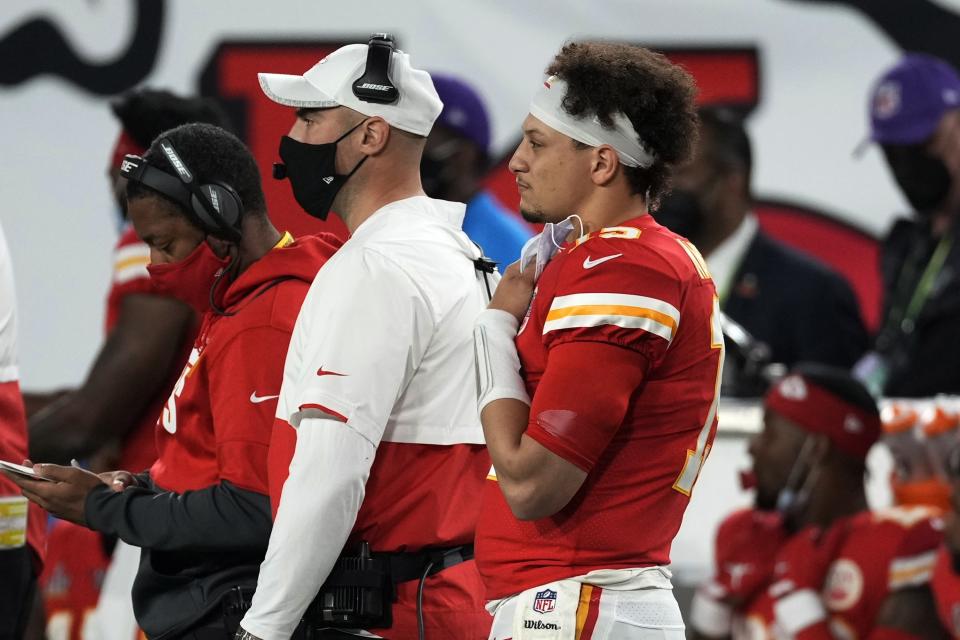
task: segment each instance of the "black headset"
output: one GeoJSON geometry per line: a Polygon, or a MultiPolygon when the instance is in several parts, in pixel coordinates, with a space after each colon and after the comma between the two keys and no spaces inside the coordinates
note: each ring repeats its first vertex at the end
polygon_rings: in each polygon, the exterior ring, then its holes
{"type": "Polygon", "coordinates": [[[194,223],[210,235],[235,242],[242,238],[241,226],[243,210],[242,200],[236,190],[223,182],[215,181],[198,186],[192,173],[180,157],[169,139],[163,138],[158,143],[160,148],[176,172],[176,178],[166,171],[150,165],[147,159],[134,155],[126,155],[120,167],[120,175],[128,179],[142,184],[173,200],[183,208],[194,223]]]}
{"type": "Polygon", "coordinates": [[[352,90],[355,96],[362,101],[383,104],[393,104],[399,99],[399,91],[391,81],[389,73],[392,55],[395,48],[393,36],[386,33],[374,33],[368,41],[368,53],[364,73],[352,85],[352,90]]]}

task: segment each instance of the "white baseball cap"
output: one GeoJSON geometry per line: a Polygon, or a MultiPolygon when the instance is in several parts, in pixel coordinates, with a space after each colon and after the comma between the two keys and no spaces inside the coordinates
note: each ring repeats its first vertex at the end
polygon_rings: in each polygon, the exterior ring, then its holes
{"type": "Polygon", "coordinates": [[[364,74],[368,51],[367,44],[352,44],[340,48],[321,60],[302,75],[258,73],[259,82],[266,96],[276,103],[297,108],[327,108],[342,106],[350,108],[368,116],[380,116],[393,127],[418,135],[427,136],[443,107],[429,74],[411,66],[408,54],[398,50],[392,51],[389,69],[390,80],[399,92],[399,98],[391,104],[362,101],[354,93],[352,84],[364,74]]]}

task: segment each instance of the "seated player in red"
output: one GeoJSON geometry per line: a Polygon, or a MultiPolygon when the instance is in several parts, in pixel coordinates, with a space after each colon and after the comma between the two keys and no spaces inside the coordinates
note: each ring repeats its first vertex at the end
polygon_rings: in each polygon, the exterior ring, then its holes
{"type": "Polygon", "coordinates": [[[771,633],[801,640],[864,638],[928,638],[939,633],[928,584],[933,567],[933,556],[941,534],[936,510],[923,506],[897,507],[876,511],[868,511],[864,485],[867,452],[879,437],[881,429],[878,407],[863,385],[843,370],[813,364],[800,366],[774,386],[765,399],[764,429],[750,445],[759,484],[776,493],[788,529],[795,532],[774,559],[774,575],[764,596],[753,601],[748,614],[771,633]]]}

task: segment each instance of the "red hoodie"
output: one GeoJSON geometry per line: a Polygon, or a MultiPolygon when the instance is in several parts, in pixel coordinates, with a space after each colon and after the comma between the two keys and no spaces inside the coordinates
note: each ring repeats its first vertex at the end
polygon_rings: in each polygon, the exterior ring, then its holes
{"type": "Polygon", "coordinates": [[[190,357],[165,406],[156,431],[158,458],[151,470],[151,478],[161,488],[179,493],[204,488],[225,480],[240,488],[267,495],[267,455],[288,344],[303,300],[317,272],[342,243],[332,235],[322,234],[291,240],[290,236],[239,275],[225,293],[223,303],[228,316],[206,311],[190,357]]]}

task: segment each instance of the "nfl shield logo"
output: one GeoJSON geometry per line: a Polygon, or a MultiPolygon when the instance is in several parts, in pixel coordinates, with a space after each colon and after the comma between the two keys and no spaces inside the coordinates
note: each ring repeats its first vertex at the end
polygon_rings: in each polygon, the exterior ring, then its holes
{"type": "Polygon", "coordinates": [[[533,606],[534,611],[541,614],[552,612],[555,608],[557,596],[557,592],[553,590],[547,589],[543,591],[537,592],[536,595],[533,606]]]}

